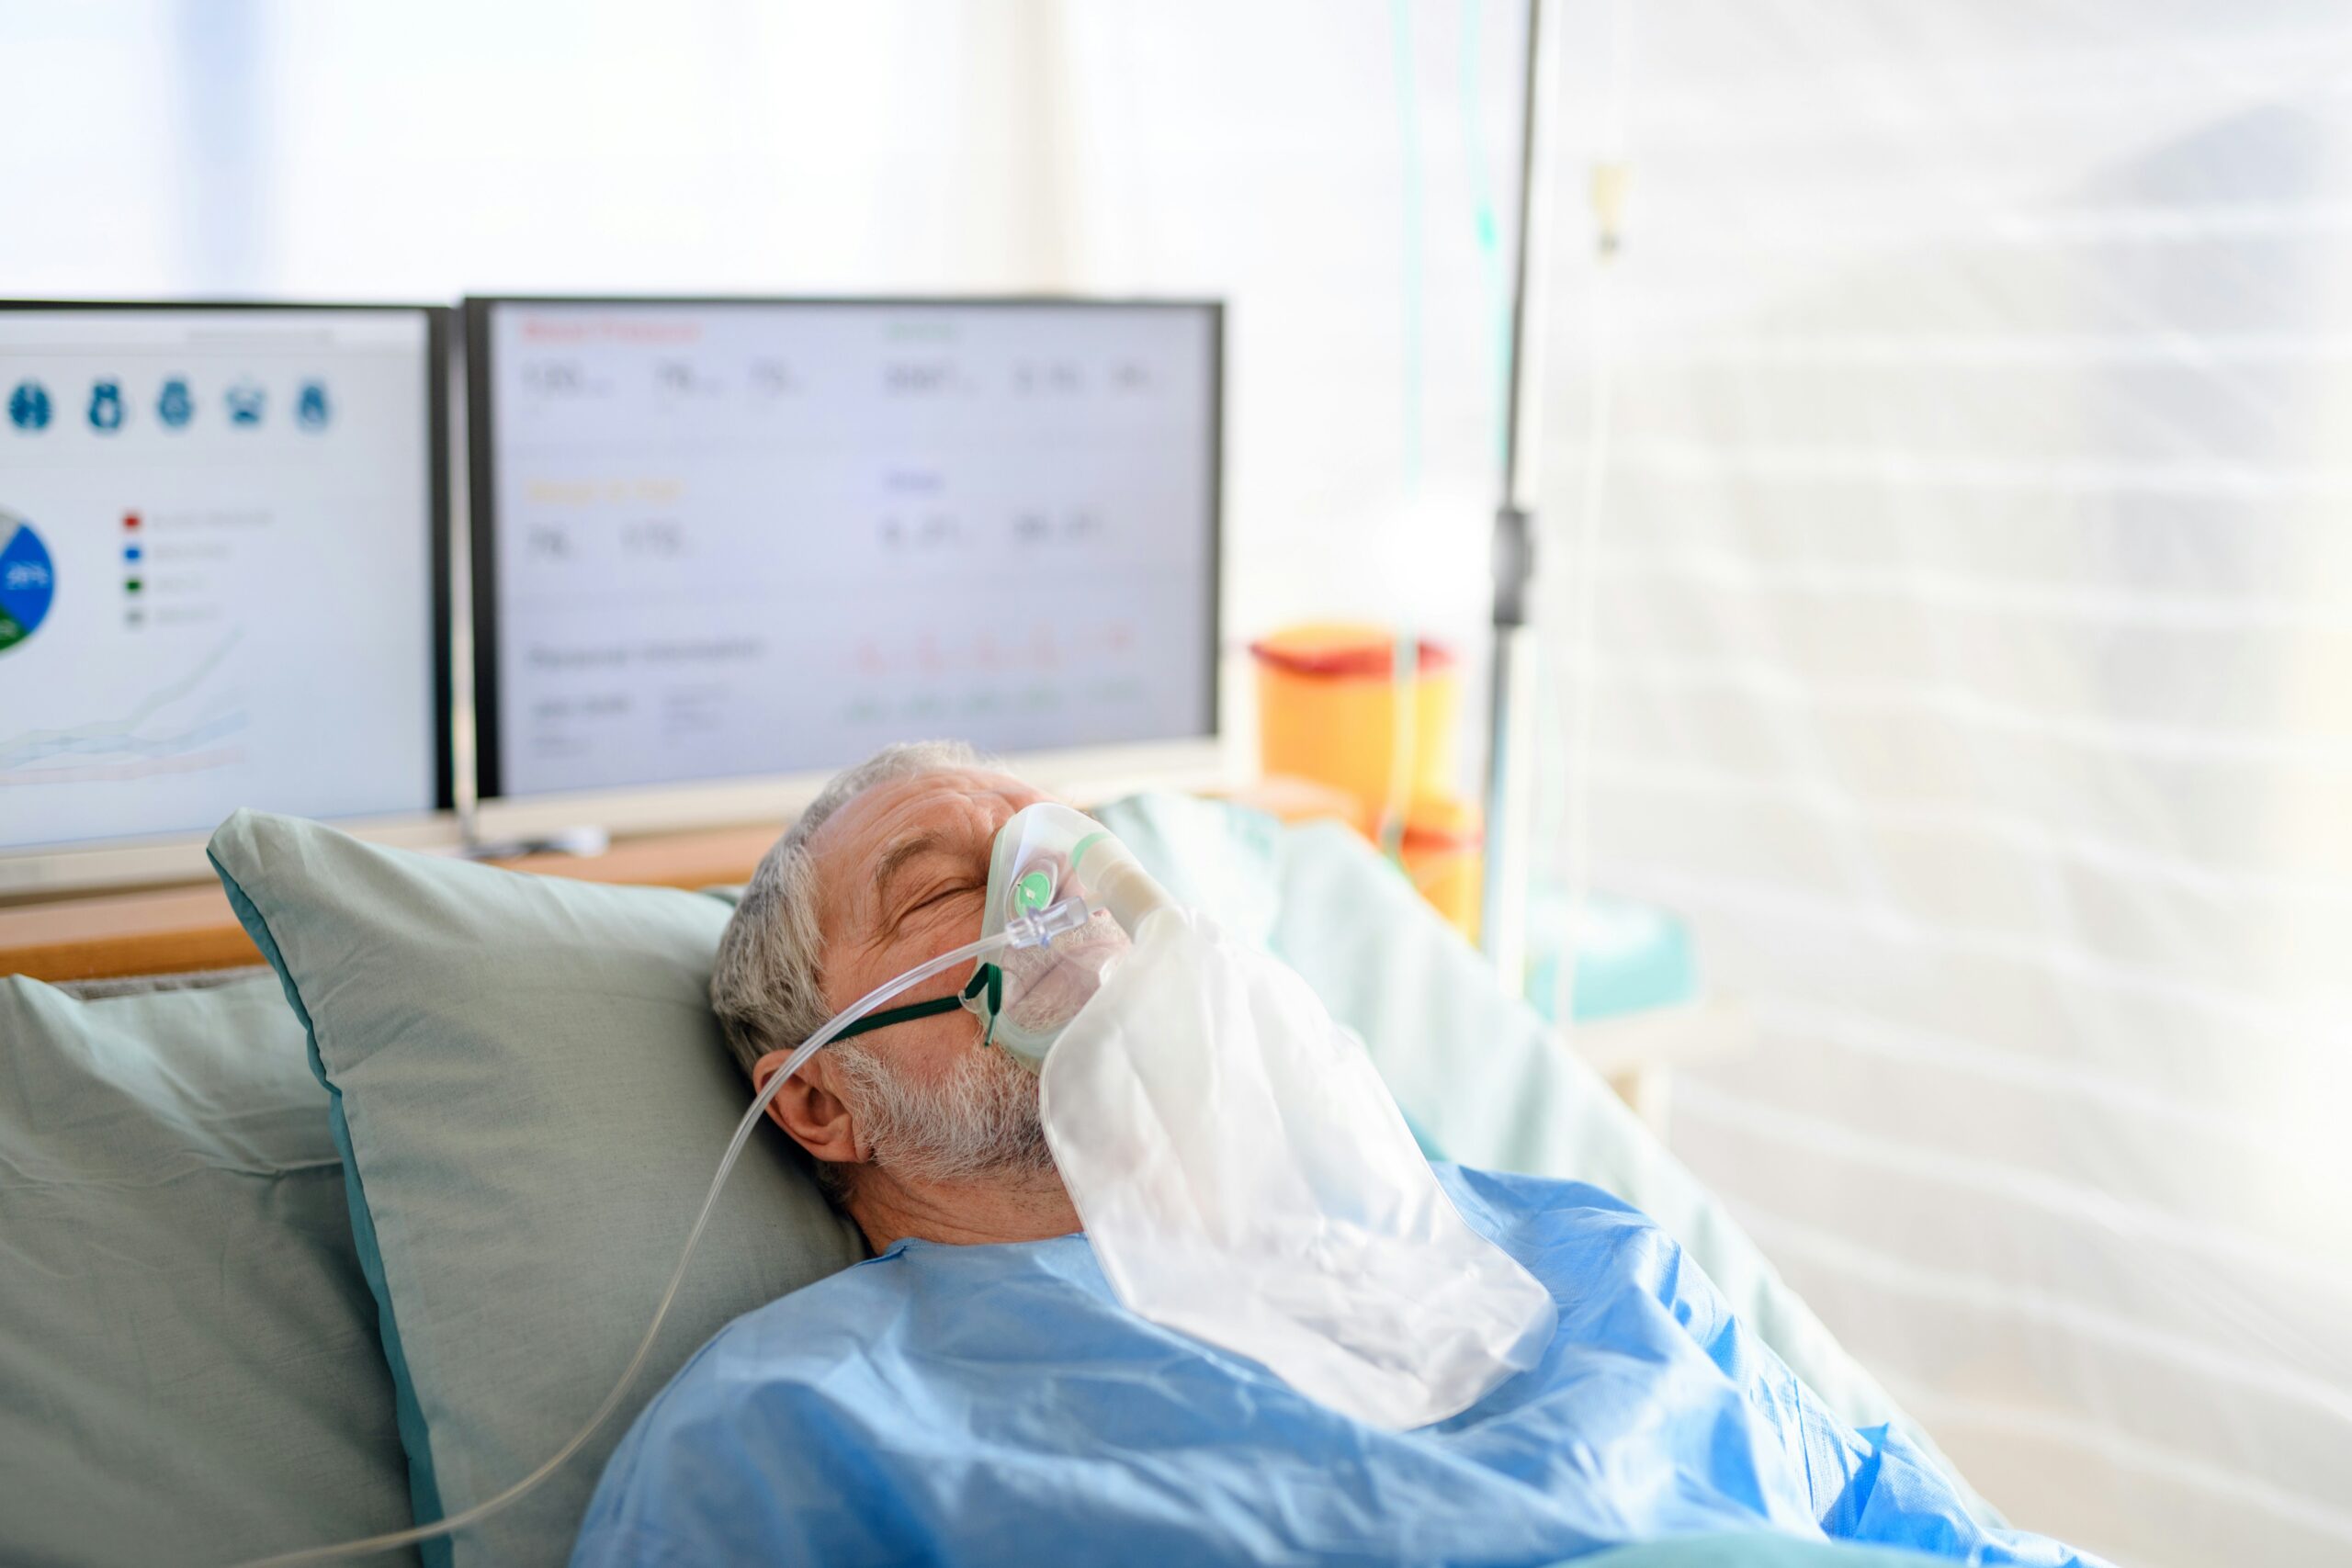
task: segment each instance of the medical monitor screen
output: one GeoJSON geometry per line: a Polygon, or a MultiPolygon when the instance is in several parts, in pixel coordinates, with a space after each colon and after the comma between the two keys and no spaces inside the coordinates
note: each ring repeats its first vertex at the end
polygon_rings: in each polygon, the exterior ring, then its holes
{"type": "Polygon", "coordinates": [[[981,302],[539,301],[469,300],[468,325],[474,483],[476,704],[482,794],[515,796],[831,770],[893,740],[943,736],[1012,753],[1214,736],[1221,311],[1214,305],[981,302]]]}
{"type": "Polygon", "coordinates": [[[444,320],[427,309],[0,305],[0,852],[207,831],[241,806],[340,818],[408,816],[447,804],[446,606],[438,559],[447,550],[444,320]]]}

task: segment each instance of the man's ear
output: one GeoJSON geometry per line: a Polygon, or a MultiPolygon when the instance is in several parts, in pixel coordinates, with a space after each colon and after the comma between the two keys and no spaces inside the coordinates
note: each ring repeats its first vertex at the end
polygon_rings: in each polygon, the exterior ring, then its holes
{"type": "MultiPolygon", "coordinates": [[[[843,1100],[816,1081],[818,1062],[812,1061],[779,1089],[768,1105],[766,1115],[816,1159],[854,1164],[862,1158],[853,1115],[843,1100]]],[[[752,1065],[754,1094],[764,1090],[775,1074],[781,1070],[791,1053],[780,1050],[768,1053],[752,1065]]]]}

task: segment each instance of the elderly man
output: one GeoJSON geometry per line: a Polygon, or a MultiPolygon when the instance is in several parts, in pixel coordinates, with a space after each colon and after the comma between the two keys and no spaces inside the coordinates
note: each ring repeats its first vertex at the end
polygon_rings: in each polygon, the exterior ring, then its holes
{"type": "MultiPolygon", "coordinates": [[[[1014,779],[985,769],[967,748],[937,743],[892,748],[833,781],[764,859],[724,938],[712,982],[713,1003],[755,1093],[808,1035],[869,989],[978,934],[994,835],[1014,812],[1046,796],[1014,779]]],[[[814,1158],[820,1180],[879,1254],[905,1236],[952,1244],[1030,1241],[1066,1235],[1080,1228],[1038,1123],[1036,1077],[1002,1052],[978,1049],[973,1015],[951,1010],[838,1043],[822,1052],[770,1103],[770,1117],[814,1158]]],[[[904,1000],[954,995],[967,976],[946,973],[904,1000]]]]}
{"type": "MultiPolygon", "coordinates": [[[[954,1009],[892,1024],[820,1052],[770,1111],[876,1250],[874,1258],[737,1320],[700,1351],[647,1408],[611,1461],[574,1548],[575,1568],[628,1563],[1432,1562],[1553,1563],[1621,1542],[1713,1532],[1770,1532],[1780,1551],[1836,1538],[1907,1545],[1977,1563],[2085,1562],[2057,1543],[1983,1525],[1930,1457],[1896,1430],[1847,1428],[1741,1324],[1670,1240],[1626,1207],[1589,1187],[1439,1168],[1464,1218],[1518,1258],[1553,1292],[1560,1325],[1544,1359],[1454,1418],[1403,1434],[1367,1427],[1300,1395],[1256,1363],[1143,1320],[1122,1308],[1097,1268],[1040,1130],[1035,1075],[982,1042],[972,1015],[954,1009]]],[[[978,935],[994,834],[1039,794],[956,746],[895,747],[834,780],[764,860],[720,946],[713,1000],[746,1076],[760,1087],[806,1035],[873,987],[978,935]]],[[[946,973],[909,999],[954,996],[962,976],[946,973]]]]}

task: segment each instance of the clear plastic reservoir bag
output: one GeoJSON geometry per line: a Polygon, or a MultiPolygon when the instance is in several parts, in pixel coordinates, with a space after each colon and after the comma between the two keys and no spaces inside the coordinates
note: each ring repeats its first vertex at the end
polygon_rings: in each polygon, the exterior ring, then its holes
{"type": "Polygon", "coordinates": [[[1361,1043],[1339,1025],[1305,981],[1277,961],[1230,938],[1199,911],[1163,906],[1137,920],[1132,949],[1103,969],[1098,991],[1064,1028],[1043,1062],[1041,1111],[1047,1139],[1102,1268],[1122,1302],[1144,1317],[1259,1360],[1306,1395],[1368,1423],[1401,1430],[1453,1416],[1541,1355],[1557,1322],[1549,1292],[1506,1252],[1468,1227],[1444,1194],[1361,1043]]]}

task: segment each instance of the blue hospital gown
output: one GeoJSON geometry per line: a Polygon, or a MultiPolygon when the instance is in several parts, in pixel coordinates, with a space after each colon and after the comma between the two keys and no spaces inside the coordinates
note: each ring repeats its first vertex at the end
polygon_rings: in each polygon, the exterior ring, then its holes
{"type": "Polygon", "coordinates": [[[1115,1302],[1083,1237],[966,1247],[911,1241],[740,1318],[708,1343],[646,1408],[612,1458],[578,1535],[573,1568],[616,1564],[1132,1562],[1160,1564],[1301,1562],[1546,1564],[1631,1540],[1755,1529],[1902,1545],[1988,1565],[2087,1563],[2053,1541],[1978,1525],[1934,1460],[1897,1430],[1847,1427],[1734,1315],[1695,1264],[1657,1226],[1604,1192],[1577,1184],[1437,1168],[1464,1219],[1504,1247],[1552,1290],[1561,1320],[1544,1359],[1454,1418],[1402,1434],[1364,1426],[1297,1394],[1257,1363],[1141,1320],[1115,1302]]]}

